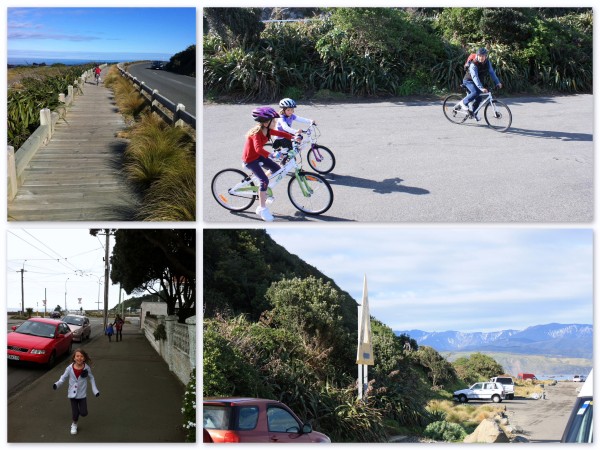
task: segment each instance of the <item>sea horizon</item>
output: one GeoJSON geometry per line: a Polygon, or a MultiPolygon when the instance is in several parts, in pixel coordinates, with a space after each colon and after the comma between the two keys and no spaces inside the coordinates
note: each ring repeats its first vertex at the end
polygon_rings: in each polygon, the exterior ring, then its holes
{"type": "Polygon", "coordinates": [[[8,57],[7,61],[7,65],[22,66],[31,66],[35,64],[40,64],[44,63],[47,65],[59,64],[72,65],[79,65],[89,63],[119,62],[117,61],[112,61],[95,59],[85,58],[87,59],[64,58],[44,58],[34,57],[30,58],[18,57],[8,57]]]}

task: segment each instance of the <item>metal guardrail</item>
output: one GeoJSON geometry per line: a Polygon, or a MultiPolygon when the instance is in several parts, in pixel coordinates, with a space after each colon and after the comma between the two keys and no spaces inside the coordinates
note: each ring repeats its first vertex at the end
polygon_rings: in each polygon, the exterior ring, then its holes
{"type": "Polygon", "coordinates": [[[141,81],[134,77],[118,65],[121,75],[128,79],[135,85],[139,87],[140,92],[146,101],[150,103],[152,112],[155,112],[167,122],[180,127],[184,123],[196,130],[196,117],[185,111],[185,105],[180,103],[176,104],[159,93],[159,91],[150,87],[143,81],[141,81]],[[173,117],[171,118],[159,107],[159,105],[172,113],[173,117]]]}

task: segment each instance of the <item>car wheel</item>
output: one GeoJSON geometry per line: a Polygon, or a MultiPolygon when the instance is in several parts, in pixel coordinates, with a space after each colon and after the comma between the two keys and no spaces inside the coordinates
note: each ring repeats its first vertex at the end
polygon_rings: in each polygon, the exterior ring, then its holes
{"type": "Polygon", "coordinates": [[[468,400],[466,396],[467,395],[462,394],[460,396],[459,394],[458,401],[461,403],[466,403],[468,400]]]}
{"type": "Polygon", "coordinates": [[[54,365],[56,361],[56,355],[55,351],[53,351],[50,356],[48,360],[47,365],[48,368],[52,368],[54,365]]]}
{"type": "Polygon", "coordinates": [[[498,395],[493,395],[492,397],[492,401],[495,403],[500,403],[501,401],[501,397],[498,395]]]}

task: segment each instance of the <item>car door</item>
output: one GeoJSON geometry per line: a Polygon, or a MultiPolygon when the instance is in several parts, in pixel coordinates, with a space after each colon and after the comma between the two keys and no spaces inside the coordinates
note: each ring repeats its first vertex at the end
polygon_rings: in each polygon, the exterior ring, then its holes
{"type": "Polygon", "coordinates": [[[91,333],[91,326],[88,318],[86,317],[84,320],[82,337],[83,340],[83,336],[87,336],[89,337],[91,333]]]}
{"type": "Polygon", "coordinates": [[[60,323],[57,327],[57,331],[55,339],[56,341],[55,345],[57,354],[58,355],[62,354],[69,351],[69,349],[72,339],[71,333],[70,329],[66,323],[60,323]],[[58,337],[63,333],[64,337],[58,337]]]}
{"type": "Polygon", "coordinates": [[[483,383],[475,383],[471,388],[471,392],[469,392],[469,396],[468,394],[469,399],[481,399],[484,394],[483,383]]]}
{"type": "Polygon", "coordinates": [[[283,443],[296,442],[310,442],[310,436],[306,434],[301,434],[302,424],[291,412],[291,411],[279,405],[269,405],[267,408],[267,420],[269,436],[269,441],[274,443],[279,442],[283,443]]]}

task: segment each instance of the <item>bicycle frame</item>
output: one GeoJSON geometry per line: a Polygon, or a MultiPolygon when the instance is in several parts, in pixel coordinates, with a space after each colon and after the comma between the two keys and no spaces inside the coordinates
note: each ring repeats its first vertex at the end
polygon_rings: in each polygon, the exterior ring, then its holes
{"type": "MultiPolygon", "coordinates": [[[[476,114],[485,107],[485,105],[491,102],[492,102],[493,98],[491,90],[486,93],[481,93],[477,96],[484,99],[482,100],[481,100],[479,105],[477,109],[475,110],[473,114],[476,114]]],[[[493,102],[492,105],[493,107],[493,102]]]]}
{"type": "MultiPolygon", "coordinates": [[[[306,184],[305,179],[300,172],[302,167],[300,162],[294,157],[299,154],[299,144],[293,141],[293,148],[287,155],[288,159],[282,167],[276,172],[269,176],[269,184],[267,190],[267,196],[273,196],[272,189],[289,173],[293,171],[303,194],[306,198],[312,193],[312,189],[306,184]]],[[[253,174],[246,179],[230,189],[229,193],[232,195],[239,195],[247,197],[249,194],[258,197],[258,193],[260,182],[257,176],[253,174]],[[250,185],[251,181],[254,185],[250,185]]]]}

